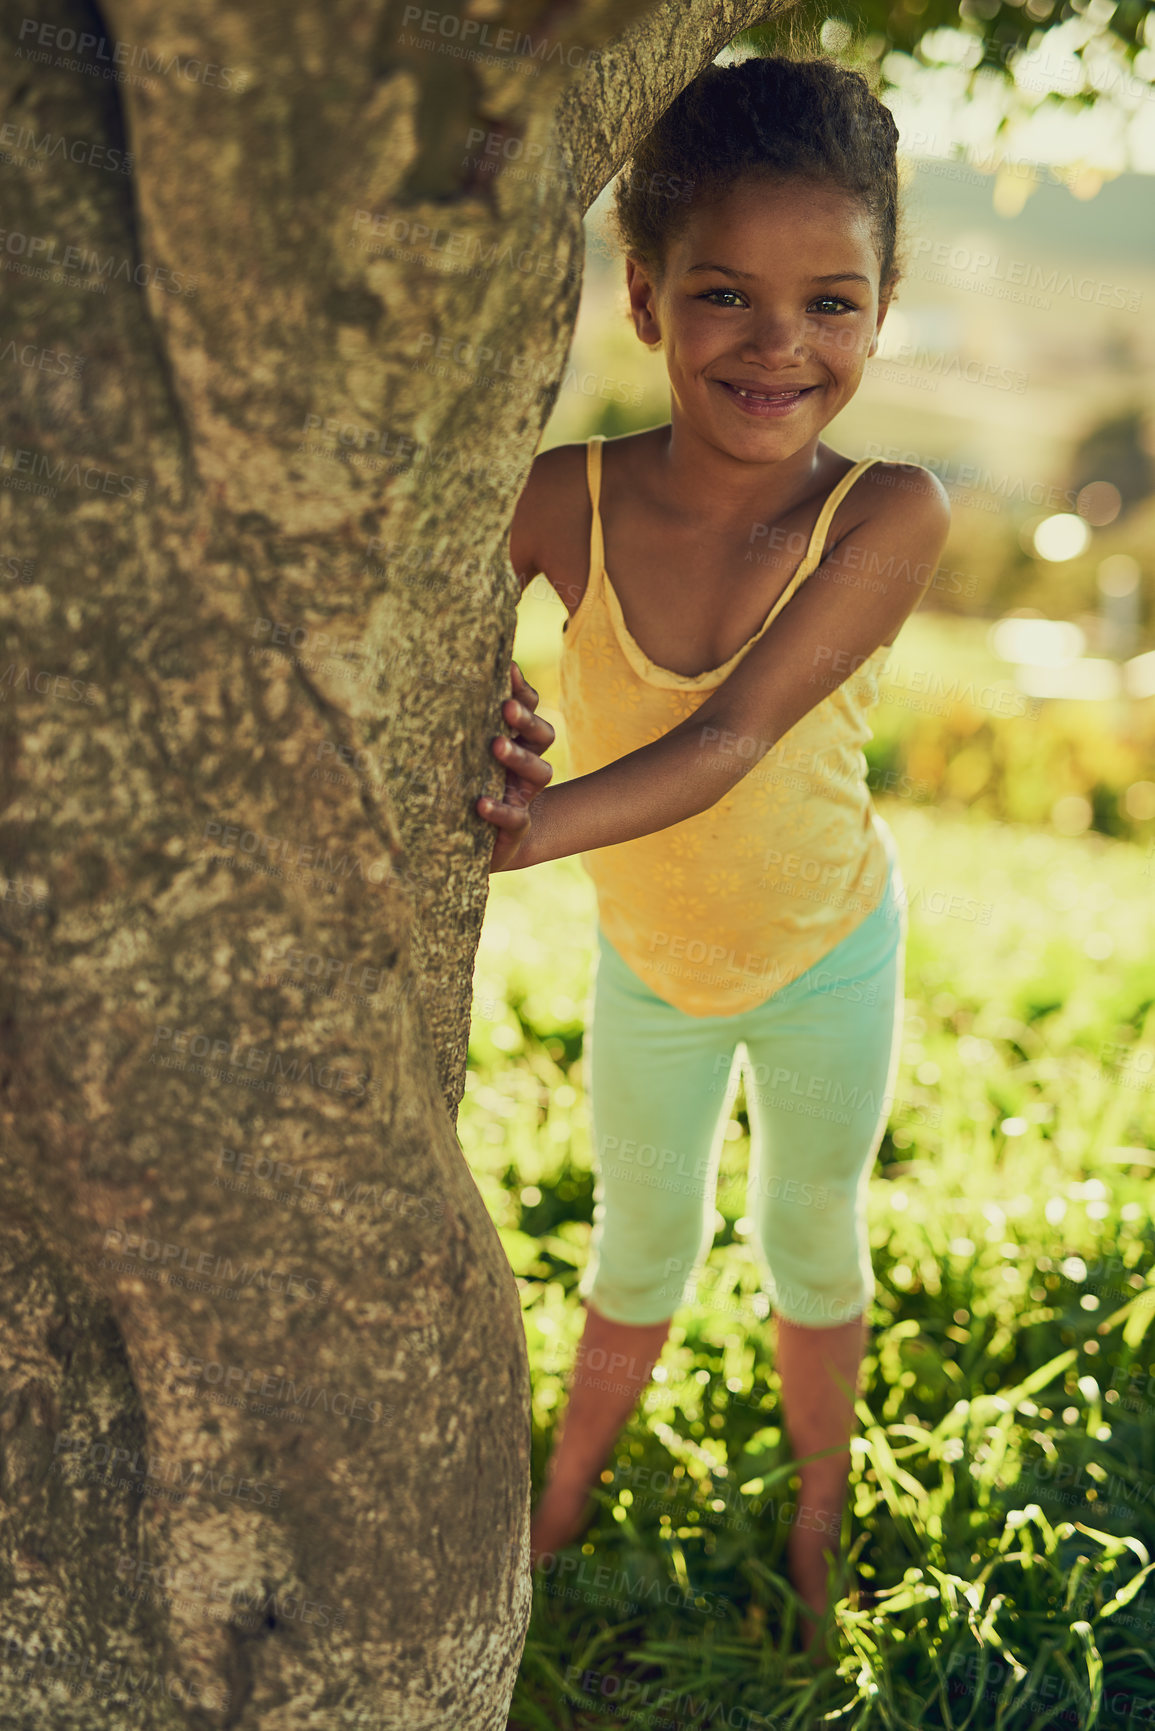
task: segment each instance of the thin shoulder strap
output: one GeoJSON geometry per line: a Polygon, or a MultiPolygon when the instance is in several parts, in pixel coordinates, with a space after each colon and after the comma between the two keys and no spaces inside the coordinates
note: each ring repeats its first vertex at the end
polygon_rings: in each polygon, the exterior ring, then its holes
{"type": "Polygon", "coordinates": [[[592,511],[592,518],[590,540],[589,582],[593,582],[604,563],[604,541],[599,507],[602,465],[602,447],[605,435],[594,435],[586,443],[586,466],[587,482],[592,511]]]}
{"type": "Polygon", "coordinates": [[[827,532],[835,511],[850,488],[862,473],[878,459],[868,458],[856,463],[835,485],[822,507],[808,546],[802,569],[807,573],[820,562],[827,532]]]}
{"type": "Polygon", "coordinates": [[[822,506],[805,555],[790,582],[773,609],[766,625],[781,611],[805,579],[820,564],[827,532],[835,511],[858,477],[878,459],[868,458],[857,462],[836,484],[822,506]]]}

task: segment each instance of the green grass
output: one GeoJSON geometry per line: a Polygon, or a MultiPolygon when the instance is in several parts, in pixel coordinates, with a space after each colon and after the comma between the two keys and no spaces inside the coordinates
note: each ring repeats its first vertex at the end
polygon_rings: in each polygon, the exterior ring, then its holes
{"type": "MultiPolygon", "coordinates": [[[[838,1605],[835,1665],[817,1678],[794,1648],[795,1604],[783,1568],[792,1465],[783,1435],[767,1308],[741,1215],[749,1139],[739,1099],[718,1187],[719,1229],[694,1301],[678,1312],[655,1380],[603,1476],[595,1524],[536,1585],[533,1614],[510,1720],[511,1728],[720,1727],[1126,1727],[1155,1717],[1155,1282],[1149,1197],[1155,1150],[1155,884],[1150,851],[1090,834],[1077,840],[878,799],[898,841],[911,902],[905,1037],[896,1101],[870,1190],[870,1224],[876,1282],[845,1533],[855,1568],[878,1597],[874,1605],[838,1605]]],[[[468,1089],[459,1120],[464,1149],[519,1280],[532,1373],[534,1496],[539,1490],[582,1320],[575,1287],[588,1253],[593,1185],[580,1053],[593,954],[594,892],[574,859],[494,878],[477,964],[468,1089]]]]}

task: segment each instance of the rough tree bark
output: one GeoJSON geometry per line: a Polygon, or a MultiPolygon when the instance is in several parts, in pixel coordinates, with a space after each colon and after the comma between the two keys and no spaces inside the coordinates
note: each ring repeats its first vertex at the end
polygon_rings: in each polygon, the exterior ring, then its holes
{"type": "Polygon", "coordinates": [[[658,112],[768,0],[443,5],[439,11],[369,0],[235,6],[220,0],[50,0],[39,10],[6,0],[0,95],[3,280],[0,475],[0,890],[3,1160],[0,1164],[0,1723],[5,1727],[497,1727],[504,1725],[528,1614],[528,1377],[515,1284],[454,1135],[491,833],[472,813],[475,795],[501,780],[488,753],[507,683],[517,587],[504,555],[508,521],[557,391],[579,296],[583,212],[658,112]],[[525,360],[494,379],[485,350],[525,360]]]}

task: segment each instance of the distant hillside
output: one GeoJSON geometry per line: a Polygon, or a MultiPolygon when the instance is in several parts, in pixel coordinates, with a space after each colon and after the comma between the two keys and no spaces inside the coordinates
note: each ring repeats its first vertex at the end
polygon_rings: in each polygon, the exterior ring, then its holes
{"type": "Polygon", "coordinates": [[[1116,261],[1155,265],[1155,176],[1128,173],[1104,184],[1096,196],[1088,200],[1076,199],[1061,182],[1050,180],[1046,168],[1039,169],[1042,177],[1020,213],[1011,219],[999,216],[993,208],[994,175],[983,175],[963,164],[923,158],[918,160],[911,185],[912,213],[914,201],[938,229],[986,227],[994,236],[1005,235],[1018,248],[1069,258],[1072,265],[1116,261]],[[1071,257],[1073,236],[1077,237],[1078,259],[1071,257]]]}

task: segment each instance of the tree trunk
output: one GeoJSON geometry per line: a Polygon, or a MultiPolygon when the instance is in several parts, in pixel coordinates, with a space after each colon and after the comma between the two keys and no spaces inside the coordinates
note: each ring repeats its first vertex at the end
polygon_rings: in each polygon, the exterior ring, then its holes
{"type": "Polygon", "coordinates": [[[579,298],[583,211],[658,113],[767,1],[482,5],[262,4],[53,1],[4,7],[0,525],[0,946],[3,950],[0,1238],[0,1726],[497,1728],[504,1725],[528,1616],[528,1376],[515,1282],[454,1136],[492,831],[472,813],[476,795],[501,783],[488,748],[508,679],[517,587],[504,553],[508,522],[557,391],[579,298]]]}

